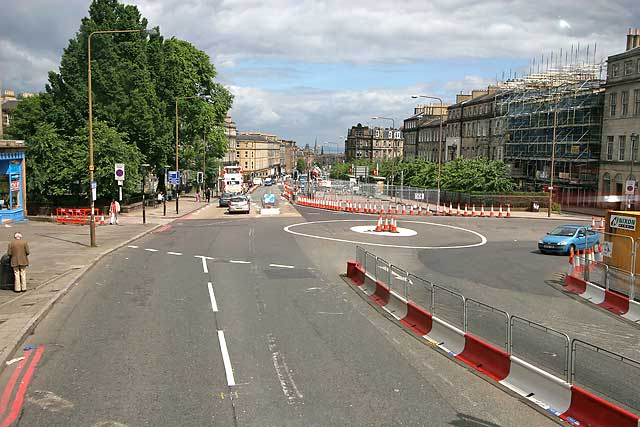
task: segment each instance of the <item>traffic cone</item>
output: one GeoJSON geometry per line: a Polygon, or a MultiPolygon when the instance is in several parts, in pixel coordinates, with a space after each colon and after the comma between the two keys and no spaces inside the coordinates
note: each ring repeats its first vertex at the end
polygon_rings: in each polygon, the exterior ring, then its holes
{"type": "Polygon", "coordinates": [[[389,217],[387,214],[385,217],[385,221],[382,230],[384,232],[388,232],[390,230],[389,221],[389,217]]]}
{"type": "Polygon", "coordinates": [[[491,206],[490,217],[493,217],[491,218],[495,217],[494,209],[494,205],[492,204],[491,206]]]}
{"type": "Polygon", "coordinates": [[[465,208],[463,216],[466,217],[468,216],[468,206],[469,205],[465,204],[465,208]]]}
{"type": "Polygon", "coordinates": [[[483,204],[482,203],[481,208],[480,217],[485,217],[485,205],[483,204]]]}
{"type": "Polygon", "coordinates": [[[602,231],[606,230],[605,229],[605,219],[606,218],[602,217],[600,219],[600,225],[599,229],[602,231]]]}
{"type": "Polygon", "coordinates": [[[101,215],[100,218],[99,224],[101,225],[105,225],[105,220],[104,215],[101,215]]]}
{"type": "Polygon", "coordinates": [[[421,204],[418,208],[418,212],[417,214],[418,216],[422,216],[423,214],[422,208],[421,204]]]}
{"type": "Polygon", "coordinates": [[[509,218],[511,217],[511,212],[510,205],[508,202],[507,206],[507,210],[506,217],[509,218]]]}
{"type": "Polygon", "coordinates": [[[399,213],[399,209],[398,205],[395,205],[394,211],[395,209],[395,215],[398,215],[399,213]]]}
{"type": "Polygon", "coordinates": [[[500,204],[499,209],[498,219],[499,218],[503,218],[503,208],[502,204],[500,204]]]}
{"type": "Polygon", "coordinates": [[[398,233],[397,226],[397,224],[395,216],[392,218],[390,229],[390,232],[394,233],[398,233]]]}
{"type": "Polygon", "coordinates": [[[406,209],[406,205],[403,204],[402,207],[402,215],[406,215],[407,213],[406,209]]]}
{"type": "Polygon", "coordinates": [[[377,232],[382,232],[383,230],[382,219],[382,215],[379,215],[379,216],[378,220],[377,225],[374,231],[377,232]]]}
{"type": "Polygon", "coordinates": [[[596,257],[596,261],[601,262],[603,262],[603,247],[601,243],[598,243],[597,248],[596,257]]]}
{"type": "Polygon", "coordinates": [[[425,215],[427,216],[431,216],[430,205],[428,202],[425,215]]]}
{"type": "Polygon", "coordinates": [[[477,215],[475,208],[475,204],[473,204],[472,207],[472,217],[476,217],[477,215]]]}
{"type": "Polygon", "coordinates": [[[447,214],[448,216],[452,216],[453,211],[452,202],[450,202],[449,207],[448,213],[447,214]]]}
{"type": "Polygon", "coordinates": [[[592,220],[591,225],[594,230],[596,227],[596,221],[594,216],[592,216],[592,220]]]}
{"type": "Polygon", "coordinates": [[[461,214],[460,203],[457,203],[456,217],[457,216],[461,216],[462,212],[461,214]]]}

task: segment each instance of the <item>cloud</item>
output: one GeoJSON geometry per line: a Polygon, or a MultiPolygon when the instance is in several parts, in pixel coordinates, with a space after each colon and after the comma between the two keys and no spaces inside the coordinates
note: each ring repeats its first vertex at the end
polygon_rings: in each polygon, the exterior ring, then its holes
{"type": "Polygon", "coordinates": [[[560,19],[558,22],[559,27],[562,29],[570,29],[572,28],[570,23],[567,21],[563,19],[560,19]]]}
{"type": "Polygon", "coordinates": [[[444,89],[448,92],[459,93],[463,92],[467,93],[475,89],[484,89],[489,85],[497,83],[480,76],[468,75],[461,80],[453,80],[449,81],[444,84],[444,89]]]}

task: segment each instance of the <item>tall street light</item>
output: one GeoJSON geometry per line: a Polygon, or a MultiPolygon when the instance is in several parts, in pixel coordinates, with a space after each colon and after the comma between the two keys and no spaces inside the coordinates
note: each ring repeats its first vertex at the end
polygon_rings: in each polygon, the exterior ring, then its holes
{"type": "Polygon", "coordinates": [[[148,170],[151,166],[151,165],[147,163],[144,163],[139,166],[141,166],[142,174],[142,204],[143,212],[142,210],[143,216],[143,224],[146,224],[146,211],[145,190],[145,183],[146,177],[148,170]]]}
{"type": "MultiPolygon", "coordinates": [[[[178,151],[179,143],[179,116],[178,101],[181,100],[197,99],[208,100],[212,98],[208,95],[196,95],[192,96],[175,97],[175,101],[175,159],[175,169],[179,174],[179,149],[178,151]]],[[[178,186],[176,186],[176,214],[180,213],[179,212],[179,201],[178,186]]]]}
{"type": "Polygon", "coordinates": [[[440,109],[439,113],[440,117],[439,136],[439,152],[438,163],[437,186],[437,205],[440,206],[441,184],[441,175],[442,153],[442,139],[443,133],[442,129],[443,121],[443,102],[441,98],[433,96],[419,95],[413,95],[412,98],[422,98],[431,99],[439,101],[440,105],[440,109]]]}
{"type": "MultiPolygon", "coordinates": [[[[395,176],[395,134],[393,138],[392,136],[392,169],[391,184],[393,187],[395,176]]],[[[395,130],[395,120],[392,118],[376,116],[371,118],[373,120],[388,120],[392,122],[392,129],[395,130]]],[[[393,193],[395,197],[396,193],[394,187],[393,193]]],[[[373,146],[372,148],[372,153],[373,151],[373,146]]]]}
{"type": "MultiPolygon", "coordinates": [[[[88,85],[88,99],[89,121],[89,174],[91,187],[93,186],[94,178],[94,158],[93,135],[92,104],[92,89],[91,66],[91,40],[93,35],[100,34],[127,33],[142,33],[148,35],[157,35],[158,31],[154,29],[149,30],[145,29],[132,29],[128,30],[104,30],[91,32],[88,37],[87,42],[88,85]]],[[[94,212],[95,204],[93,194],[93,189],[92,187],[90,197],[90,205],[91,209],[90,216],[90,247],[96,247],[95,218],[94,212]]]]}

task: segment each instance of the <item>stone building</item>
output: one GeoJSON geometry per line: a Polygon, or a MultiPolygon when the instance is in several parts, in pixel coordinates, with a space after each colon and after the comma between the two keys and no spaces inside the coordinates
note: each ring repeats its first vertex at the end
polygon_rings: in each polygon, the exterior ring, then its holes
{"type": "Polygon", "coordinates": [[[238,163],[237,140],[237,131],[236,124],[231,117],[227,115],[224,121],[224,128],[225,134],[228,140],[229,145],[226,153],[222,159],[223,164],[226,166],[237,165],[238,163]]]}
{"type": "Polygon", "coordinates": [[[348,130],[346,142],[345,143],[345,155],[346,161],[365,159],[374,160],[382,160],[386,159],[403,158],[404,142],[401,130],[389,128],[364,126],[360,123],[348,130]]]}
{"type": "Polygon", "coordinates": [[[280,140],[274,135],[255,132],[239,132],[236,137],[237,147],[237,160],[244,173],[248,173],[252,177],[266,177],[278,175],[280,167],[280,140]]]}
{"type": "Polygon", "coordinates": [[[637,190],[637,177],[640,173],[640,168],[634,168],[634,164],[638,159],[638,147],[640,131],[640,30],[629,30],[625,51],[608,57],[607,66],[607,78],[605,86],[605,105],[603,117],[602,140],[602,148],[600,154],[599,181],[599,200],[602,206],[612,208],[638,208],[640,204],[634,201],[637,190]],[[626,181],[633,181],[634,194],[626,194],[626,181]]]}

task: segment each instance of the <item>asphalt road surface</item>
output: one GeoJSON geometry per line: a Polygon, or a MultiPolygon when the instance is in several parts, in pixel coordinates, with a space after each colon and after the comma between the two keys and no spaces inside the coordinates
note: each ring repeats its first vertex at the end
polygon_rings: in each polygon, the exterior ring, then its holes
{"type": "MultiPolygon", "coordinates": [[[[199,213],[139,240],[103,259],[48,315],[24,346],[44,346],[39,364],[35,367],[17,424],[23,426],[260,426],[407,425],[480,427],[549,426],[556,423],[415,339],[375,311],[337,276],[346,270],[346,259],[355,259],[355,244],[346,240],[385,244],[391,241],[352,232],[350,227],[364,223],[352,220],[372,218],[302,208],[287,211],[286,216],[226,215],[214,204],[199,213]],[[290,229],[308,236],[285,232],[284,227],[300,223],[290,229]]],[[[419,235],[392,242],[396,245],[428,247],[473,246],[454,249],[418,249],[367,245],[368,249],[408,270],[519,314],[577,331],[586,324],[600,327],[589,337],[611,345],[624,345],[624,335],[638,343],[636,329],[572,300],[544,283],[563,269],[567,258],[543,256],[533,252],[537,238],[554,225],[549,222],[518,220],[490,224],[452,218],[429,221],[460,226],[487,236],[487,244],[476,246],[483,239],[474,233],[426,224],[406,224],[419,235]]],[[[2,388],[9,382],[16,363],[0,376],[2,388]]],[[[252,197],[258,201],[263,188],[252,197]]]]}

